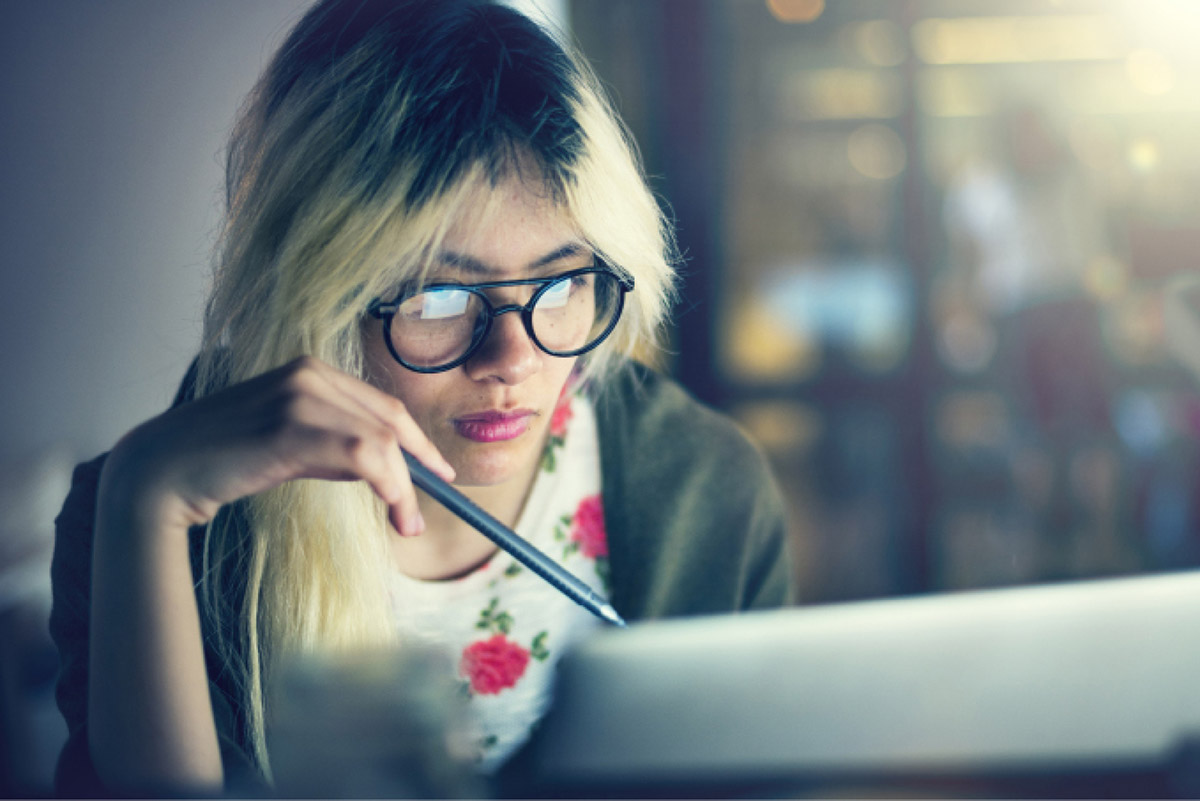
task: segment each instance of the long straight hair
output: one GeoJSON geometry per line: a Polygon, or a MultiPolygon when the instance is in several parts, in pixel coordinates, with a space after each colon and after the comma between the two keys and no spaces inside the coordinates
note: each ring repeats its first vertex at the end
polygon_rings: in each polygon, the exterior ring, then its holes
{"type": "MultiPolygon", "coordinates": [[[[534,22],[505,6],[482,0],[325,0],[306,12],[270,63],[241,111],[228,154],[227,209],[198,366],[197,396],[207,395],[307,354],[365,379],[363,342],[366,305],[425,270],[451,223],[504,181],[517,176],[554,201],[598,255],[629,273],[637,282],[617,330],[584,364],[598,383],[614,360],[656,341],[670,301],[675,253],[669,225],[648,189],[632,142],[585,63],[534,22]]],[[[244,711],[244,738],[265,776],[271,776],[266,737],[269,689],[281,660],[290,655],[386,644],[395,637],[386,585],[388,534],[384,506],[363,483],[296,480],[223,509],[207,530],[200,583],[207,628],[244,711]]]]}

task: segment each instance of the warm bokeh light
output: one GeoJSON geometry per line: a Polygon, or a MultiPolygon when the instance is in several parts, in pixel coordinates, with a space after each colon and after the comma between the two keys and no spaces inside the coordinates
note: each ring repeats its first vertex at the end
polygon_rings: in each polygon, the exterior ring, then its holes
{"type": "Polygon", "coordinates": [[[825,0],[767,0],[767,6],[774,17],[783,22],[790,23],[810,23],[819,18],[825,9],[825,0]]]}
{"type": "Polygon", "coordinates": [[[781,109],[798,119],[884,119],[898,116],[902,109],[902,93],[899,76],[890,70],[837,68],[799,71],[782,84],[781,109]]]}
{"type": "Polygon", "coordinates": [[[1120,58],[1127,50],[1124,39],[1112,18],[1086,15],[930,18],[919,21],[912,28],[913,47],[918,57],[928,64],[964,64],[1075,61],[1120,58]]]}
{"type": "Polygon", "coordinates": [[[894,67],[900,65],[905,60],[907,53],[904,34],[900,27],[892,21],[883,19],[875,19],[849,26],[848,33],[855,49],[870,65],[882,67],[894,67]]]}
{"type": "Polygon", "coordinates": [[[815,339],[799,332],[762,303],[750,298],[733,307],[728,325],[733,336],[727,342],[723,360],[725,371],[733,377],[743,380],[776,382],[803,379],[820,369],[821,354],[815,339]]]}
{"type": "Polygon", "coordinates": [[[1149,95],[1164,95],[1174,87],[1174,71],[1171,65],[1161,53],[1148,49],[1135,49],[1127,56],[1125,64],[1130,83],[1139,91],[1149,95]]]}
{"type": "Polygon", "coordinates": [[[996,100],[989,93],[980,91],[979,82],[966,68],[954,67],[940,67],[922,72],[918,79],[917,92],[921,109],[925,114],[935,117],[969,117],[986,115],[995,112],[996,100]]]}
{"type": "Polygon", "coordinates": [[[789,401],[762,401],[742,404],[732,410],[735,417],[767,451],[782,454],[808,451],[815,445],[822,429],[822,423],[819,413],[810,407],[789,401]]]}
{"type": "Polygon", "coordinates": [[[881,124],[873,123],[859,127],[851,133],[847,143],[847,154],[850,162],[857,171],[866,177],[879,180],[885,180],[899,175],[905,168],[907,161],[904,144],[897,133],[891,127],[881,124]]]}
{"type": "Polygon", "coordinates": [[[1157,141],[1153,138],[1143,137],[1131,142],[1128,153],[1128,162],[1133,169],[1140,173],[1148,173],[1156,169],[1160,162],[1160,149],[1157,141]]]}

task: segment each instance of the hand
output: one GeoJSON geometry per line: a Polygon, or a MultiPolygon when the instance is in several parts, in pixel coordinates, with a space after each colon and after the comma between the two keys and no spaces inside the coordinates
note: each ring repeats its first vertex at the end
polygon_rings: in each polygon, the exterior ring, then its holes
{"type": "Polygon", "coordinates": [[[454,472],[395,397],[310,357],[302,357],[284,366],[196,401],[175,408],[131,431],[116,447],[106,468],[125,472],[118,483],[143,513],[152,515],[163,525],[188,527],[210,521],[222,505],[298,478],[367,482],[389,508],[389,520],[402,535],[416,535],[425,527],[400,449],[407,450],[441,476],[452,481],[454,472]]]}

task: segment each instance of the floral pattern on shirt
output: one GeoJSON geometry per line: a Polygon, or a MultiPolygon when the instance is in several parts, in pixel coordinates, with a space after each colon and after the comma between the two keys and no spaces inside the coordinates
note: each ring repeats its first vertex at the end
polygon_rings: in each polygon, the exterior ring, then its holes
{"type": "Polygon", "coordinates": [[[570,525],[570,538],[584,557],[591,559],[596,559],[608,556],[608,548],[601,496],[597,494],[584,498],[579,504],[570,525]]]}
{"type": "Polygon", "coordinates": [[[525,673],[531,659],[545,661],[551,655],[546,643],[548,631],[540,631],[527,648],[508,636],[514,624],[513,616],[507,611],[499,608],[499,598],[494,597],[480,615],[475,628],[490,632],[493,636],[471,642],[464,648],[459,665],[459,673],[466,680],[468,694],[493,695],[515,686],[525,673]]]}
{"type": "Polygon", "coordinates": [[[555,539],[563,543],[562,555],[564,560],[578,554],[595,562],[595,568],[606,592],[610,592],[610,578],[607,537],[604,519],[602,498],[599,493],[583,497],[572,514],[561,516],[556,524],[554,533],[555,539]]]}
{"type": "Polygon", "coordinates": [[[572,403],[574,381],[569,380],[561,393],[551,417],[547,441],[541,460],[541,469],[553,473],[557,467],[557,453],[564,447],[568,427],[573,416],[572,403]]]}
{"type": "Polygon", "coordinates": [[[493,695],[514,686],[524,674],[530,660],[530,652],[519,644],[510,640],[503,634],[496,634],[489,638],[473,642],[464,649],[459,669],[469,682],[471,692],[483,695],[493,695]]]}

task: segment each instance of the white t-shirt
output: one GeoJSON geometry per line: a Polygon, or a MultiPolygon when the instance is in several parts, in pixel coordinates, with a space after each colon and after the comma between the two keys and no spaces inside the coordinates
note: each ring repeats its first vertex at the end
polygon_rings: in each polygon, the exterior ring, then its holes
{"type": "MultiPolygon", "coordinates": [[[[483,772],[493,772],[523,743],[549,706],[554,668],[562,654],[599,624],[597,619],[505,552],[500,550],[488,562],[464,577],[446,581],[420,581],[395,572],[390,589],[401,640],[442,649],[450,655],[468,699],[469,736],[483,772]]],[[[586,397],[568,391],[560,401],[552,419],[549,440],[533,486],[514,531],[607,598],[608,554],[600,492],[599,444],[594,410],[586,397]]]]}

